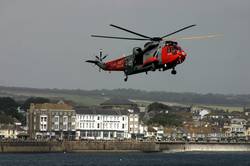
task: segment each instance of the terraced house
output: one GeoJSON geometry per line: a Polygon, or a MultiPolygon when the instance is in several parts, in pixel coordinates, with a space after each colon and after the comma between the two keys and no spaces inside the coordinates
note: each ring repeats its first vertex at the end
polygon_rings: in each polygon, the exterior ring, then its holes
{"type": "Polygon", "coordinates": [[[107,140],[118,139],[124,139],[129,137],[128,128],[128,114],[127,110],[101,109],[103,108],[76,108],[76,113],[77,111],[76,118],[76,139],[103,139],[107,140]]]}
{"type": "Polygon", "coordinates": [[[31,138],[36,139],[43,138],[43,139],[47,138],[66,139],[74,138],[75,136],[75,119],[76,115],[75,111],[72,107],[72,106],[62,103],[55,104],[53,103],[45,103],[43,104],[31,104],[30,107],[27,112],[28,112],[27,118],[28,130],[28,134],[29,134],[31,138]]]}

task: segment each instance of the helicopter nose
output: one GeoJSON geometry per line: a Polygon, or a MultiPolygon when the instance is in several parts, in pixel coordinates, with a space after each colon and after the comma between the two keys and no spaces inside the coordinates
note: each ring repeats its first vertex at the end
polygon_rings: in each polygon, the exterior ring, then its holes
{"type": "Polygon", "coordinates": [[[185,59],[187,55],[184,51],[181,51],[179,54],[179,63],[182,63],[185,59]]]}
{"type": "Polygon", "coordinates": [[[181,55],[185,57],[188,55],[183,51],[181,51],[181,55]]]}

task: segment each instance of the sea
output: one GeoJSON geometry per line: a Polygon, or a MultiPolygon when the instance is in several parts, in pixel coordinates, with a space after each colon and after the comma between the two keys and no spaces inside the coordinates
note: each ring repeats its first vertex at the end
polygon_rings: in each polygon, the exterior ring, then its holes
{"type": "Polygon", "coordinates": [[[90,152],[88,153],[37,153],[33,154],[29,153],[8,153],[0,154],[0,166],[250,166],[250,153],[248,152],[196,152],[170,153],[126,153],[111,153],[107,152],[103,153],[90,152]]]}

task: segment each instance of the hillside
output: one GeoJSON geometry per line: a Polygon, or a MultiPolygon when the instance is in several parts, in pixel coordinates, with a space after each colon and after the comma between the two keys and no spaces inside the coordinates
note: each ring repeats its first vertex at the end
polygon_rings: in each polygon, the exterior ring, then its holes
{"type": "Polygon", "coordinates": [[[24,100],[32,96],[46,97],[52,99],[62,99],[71,100],[80,105],[96,105],[101,103],[108,98],[115,98],[119,97],[122,98],[126,98],[136,100],[157,101],[178,103],[187,104],[209,105],[226,106],[235,106],[239,107],[250,106],[250,94],[246,95],[236,95],[214,94],[209,94],[187,93],[181,93],[158,91],[147,91],[131,89],[123,89],[105,90],[107,89],[99,90],[84,90],[76,89],[72,90],[62,89],[38,89],[34,88],[12,87],[8,87],[0,86],[0,96],[7,96],[12,97],[16,100],[24,100]]]}

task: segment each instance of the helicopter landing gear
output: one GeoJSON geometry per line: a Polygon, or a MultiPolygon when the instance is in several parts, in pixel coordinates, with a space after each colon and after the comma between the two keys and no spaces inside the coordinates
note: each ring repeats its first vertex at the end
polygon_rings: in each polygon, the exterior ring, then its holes
{"type": "Polygon", "coordinates": [[[126,77],[124,79],[125,82],[127,82],[128,78],[127,74],[126,77]]]}
{"type": "Polygon", "coordinates": [[[155,65],[156,64],[152,63],[151,68],[152,71],[155,71],[156,69],[155,65]]]}
{"type": "Polygon", "coordinates": [[[176,75],[177,73],[177,72],[173,67],[173,70],[171,72],[172,75],[176,75]]]}

